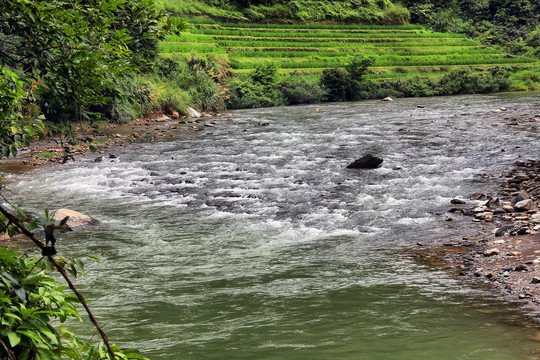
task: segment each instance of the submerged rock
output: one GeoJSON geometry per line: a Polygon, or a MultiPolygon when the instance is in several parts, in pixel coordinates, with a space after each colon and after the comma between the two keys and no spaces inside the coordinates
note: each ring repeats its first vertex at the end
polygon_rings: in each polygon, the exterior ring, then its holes
{"type": "Polygon", "coordinates": [[[358,169],[373,169],[378,167],[382,164],[383,160],[383,158],[375,156],[371,154],[365,154],[365,155],[348,165],[347,168],[358,169]]]}
{"type": "Polygon", "coordinates": [[[89,216],[73,210],[65,209],[58,209],[53,216],[52,220],[57,221],[62,221],[64,218],[69,217],[66,223],[67,227],[72,231],[78,231],[91,226],[96,226],[100,224],[99,221],[89,216]]]}

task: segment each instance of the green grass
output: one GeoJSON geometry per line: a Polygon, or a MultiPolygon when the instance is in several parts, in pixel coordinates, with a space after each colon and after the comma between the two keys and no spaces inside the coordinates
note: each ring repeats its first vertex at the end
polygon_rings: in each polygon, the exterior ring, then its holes
{"type": "MultiPolygon", "coordinates": [[[[538,63],[537,59],[511,57],[496,49],[482,47],[473,41],[460,34],[432,33],[417,25],[398,26],[360,25],[295,25],[231,23],[217,23],[211,20],[199,19],[190,19],[191,29],[180,36],[170,36],[159,47],[160,54],[167,57],[177,56],[186,58],[192,54],[203,54],[223,59],[231,65],[233,72],[238,74],[248,72],[260,65],[271,63],[277,66],[281,75],[297,72],[303,76],[317,77],[326,68],[345,65],[348,56],[359,54],[375,57],[375,63],[367,77],[373,79],[407,78],[413,76],[431,77],[442,76],[452,69],[469,68],[479,71],[495,66],[514,66],[526,68],[538,63]]],[[[522,83],[526,86],[530,75],[525,72],[522,83]]]]}

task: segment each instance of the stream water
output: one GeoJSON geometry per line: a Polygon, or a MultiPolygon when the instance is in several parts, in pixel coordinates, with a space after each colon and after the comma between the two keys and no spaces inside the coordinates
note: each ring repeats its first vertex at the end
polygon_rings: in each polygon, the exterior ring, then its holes
{"type": "MultiPolygon", "coordinates": [[[[117,158],[98,163],[82,161],[36,170],[18,176],[7,195],[23,206],[32,210],[66,207],[86,213],[104,222],[105,226],[89,232],[66,234],[59,241],[59,251],[72,257],[107,250],[99,262],[87,261],[87,274],[76,281],[114,343],[137,348],[153,359],[540,359],[540,337],[536,328],[522,326],[519,309],[464,281],[460,281],[439,270],[416,264],[403,250],[416,243],[475,234],[475,225],[468,220],[446,221],[450,199],[495,190],[496,184],[477,175],[502,172],[519,158],[536,158],[540,152],[540,133],[535,123],[508,127],[506,118],[528,109],[539,112],[539,93],[529,93],[363,102],[239,111],[232,121],[170,141],[130,145],[115,152],[117,158]],[[346,169],[347,164],[368,151],[384,157],[383,167],[368,171],[346,169]],[[494,115],[493,110],[505,106],[509,111],[494,115]]],[[[91,327],[73,323],[74,328],[93,334],[91,327]]]]}

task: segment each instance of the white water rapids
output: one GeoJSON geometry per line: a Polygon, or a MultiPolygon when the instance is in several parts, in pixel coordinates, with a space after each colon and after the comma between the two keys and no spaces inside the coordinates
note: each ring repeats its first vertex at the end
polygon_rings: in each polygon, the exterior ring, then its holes
{"type": "Polygon", "coordinates": [[[391,103],[373,101],[239,111],[232,122],[223,122],[200,133],[180,136],[172,141],[130,145],[115,152],[116,158],[96,164],[85,160],[21,174],[9,188],[8,196],[30,210],[66,207],[94,216],[107,225],[92,232],[62,235],[58,251],[72,256],[106,250],[101,262],[88,262],[86,276],[76,279],[114,343],[138,348],[152,359],[538,359],[539,349],[535,331],[511,323],[517,311],[469,284],[417,264],[398,250],[422,242],[464,236],[478,231],[468,219],[447,220],[450,199],[494,190],[498,184],[479,175],[506,171],[517,159],[537,158],[540,153],[538,122],[509,127],[510,118],[540,109],[538,93],[415,99],[398,99],[391,103]],[[384,157],[383,166],[374,170],[346,170],[348,163],[368,152],[384,157]],[[509,109],[496,115],[493,111],[501,107],[509,109]]]}

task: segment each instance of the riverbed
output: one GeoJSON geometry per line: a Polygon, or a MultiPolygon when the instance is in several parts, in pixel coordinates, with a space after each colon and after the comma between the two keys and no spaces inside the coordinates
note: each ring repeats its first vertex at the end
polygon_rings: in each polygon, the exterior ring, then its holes
{"type": "MultiPolygon", "coordinates": [[[[540,152],[540,124],[519,117],[539,111],[539,93],[409,99],[243,110],[203,132],[179,136],[175,140],[130,145],[115,152],[115,158],[96,163],[90,158],[17,175],[6,195],[29,210],[71,208],[99,219],[106,225],[89,232],[64,234],[57,244],[59,252],[70,256],[99,255],[101,262],[86,261],[86,275],[76,280],[112,341],[124,347],[135,347],[153,359],[540,359],[540,336],[535,325],[525,326],[518,306],[506,303],[489,292],[445,273],[414,262],[405,250],[420,242],[479,235],[475,224],[447,213],[451,198],[468,198],[472,193],[495,191],[497,183],[489,176],[504,171],[518,159],[536,158],[540,152]],[[385,158],[380,169],[354,170],[345,166],[368,151],[385,158]]],[[[75,323],[71,327],[84,331],[91,328],[75,323]]]]}

